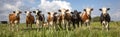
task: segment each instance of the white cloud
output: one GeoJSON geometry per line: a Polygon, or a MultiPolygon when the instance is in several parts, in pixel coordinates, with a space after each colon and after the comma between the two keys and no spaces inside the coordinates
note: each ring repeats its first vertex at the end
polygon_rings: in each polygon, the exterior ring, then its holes
{"type": "Polygon", "coordinates": [[[70,9],[71,11],[72,7],[70,5],[70,3],[65,1],[55,0],[50,1],[46,0],[41,0],[41,2],[38,7],[43,11],[47,12],[51,11],[55,12],[59,11],[57,10],[61,8],[70,9]]]}
{"type": "Polygon", "coordinates": [[[8,3],[7,2],[4,6],[5,9],[12,10],[21,10],[18,8],[22,6],[22,2],[21,1],[17,1],[14,5],[12,5],[8,3]]]}

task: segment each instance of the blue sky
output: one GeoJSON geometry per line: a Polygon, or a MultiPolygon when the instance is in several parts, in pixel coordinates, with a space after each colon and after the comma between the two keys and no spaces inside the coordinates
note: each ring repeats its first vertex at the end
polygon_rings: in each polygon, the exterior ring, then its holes
{"type": "MultiPolygon", "coordinates": [[[[110,15],[112,19],[112,20],[116,21],[120,21],[120,14],[119,16],[120,12],[120,0],[45,0],[47,1],[42,4],[44,5],[41,5],[41,0],[0,0],[0,21],[7,21],[8,19],[8,14],[15,10],[17,10],[17,9],[22,11],[23,12],[27,10],[35,10],[33,9],[47,10],[42,7],[44,7],[44,6],[48,8],[51,7],[53,8],[48,9],[49,12],[50,10],[56,8],[57,10],[60,6],[61,8],[62,3],[65,7],[72,8],[72,11],[75,10],[81,11],[82,12],[84,8],[90,7],[94,9],[91,15],[92,15],[92,17],[98,16],[102,13],[99,11],[100,8],[105,7],[110,8],[110,10],[108,12],[110,15]],[[58,2],[53,2],[56,1],[58,2]],[[42,8],[44,9],[41,9],[42,8]]],[[[22,13],[21,16],[22,21],[26,20],[25,19],[25,13],[22,13]]]]}

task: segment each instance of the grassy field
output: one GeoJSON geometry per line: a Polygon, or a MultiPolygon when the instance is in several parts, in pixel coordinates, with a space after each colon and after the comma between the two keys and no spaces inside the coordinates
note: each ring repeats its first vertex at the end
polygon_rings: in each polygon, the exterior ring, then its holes
{"type": "Polygon", "coordinates": [[[92,22],[91,25],[91,29],[90,30],[85,26],[77,28],[73,30],[56,30],[52,29],[54,30],[46,29],[42,29],[39,31],[36,30],[34,25],[33,29],[26,29],[25,24],[20,24],[19,27],[20,30],[18,31],[13,31],[9,30],[9,26],[6,24],[0,24],[0,37],[120,37],[120,22],[111,22],[110,25],[110,30],[109,31],[103,30],[102,31],[102,27],[99,22],[92,22]]]}

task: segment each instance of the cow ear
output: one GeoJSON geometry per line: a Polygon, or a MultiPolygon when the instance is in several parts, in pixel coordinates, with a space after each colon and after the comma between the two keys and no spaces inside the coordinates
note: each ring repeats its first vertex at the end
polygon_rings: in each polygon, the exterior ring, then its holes
{"type": "Polygon", "coordinates": [[[50,14],[50,12],[47,13],[50,14]]]}
{"type": "Polygon", "coordinates": [[[73,14],[73,12],[70,13],[73,14]]]}
{"type": "Polygon", "coordinates": [[[38,13],[41,13],[41,11],[38,11],[38,13]]]}
{"type": "Polygon", "coordinates": [[[61,10],[57,10],[60,12],[61,12],[61,10]]]}
{"type": "Polygon", "coordinates": [[[98,9],[101,11],[102,11],[102,9],[98,9]]]}
{"type": "Polygon", "coordinates": [[[86,11],[86,9],[83,10],[86,11]]]}
{"type": "Polygon", "coordinates": [[[15,11],[12,12],[15,13],[15,11]]]}
{"type": "Polygon", "coordinates": [[[64,12],[68,12],[69,10],[68,9],[64,12]]]}
{"type": "Polygon", "coordinates": [[[93,8],[90,10],[93,11],[93,8]]]}
{"type": "Polygon", "coordinates": [[[57,14],[57,12],[53,13],[56,14],[57,14]]]}
{"type": "Polygon", "coordinates": [[[32,12],[35,13],[35,11],[32,12]]]}
{"type": "Polygon", "coordinates": [[[24,12],[27,13],[27,11],[24,12]]]}
{"type": "Polygon", "coordinates": [[[32,13],[31,10],[30,13],[32,13]]]}
{"type": "Polygon", "coordinates": [[[81,12],[78,12],[78,14],[81,14],[81,12]]]}
{"type": "Polygon", "coordinates": [[[19,11],[20,14],[23,12],[19,11]]]}
{"type": "Polygon", "coordinates": [[[110,10],[110,8],[107,8],[107,10],[110,10]]]}

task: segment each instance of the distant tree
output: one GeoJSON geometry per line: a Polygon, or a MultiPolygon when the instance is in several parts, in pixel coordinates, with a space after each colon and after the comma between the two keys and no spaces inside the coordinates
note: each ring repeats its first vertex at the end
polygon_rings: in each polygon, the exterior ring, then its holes
{"type": "Polygon", "coordinates": [[[100,16],[95,16],[97,17],[93,17],[92,20],[94,22],[99,22],[100,20],[100,16]]]}

